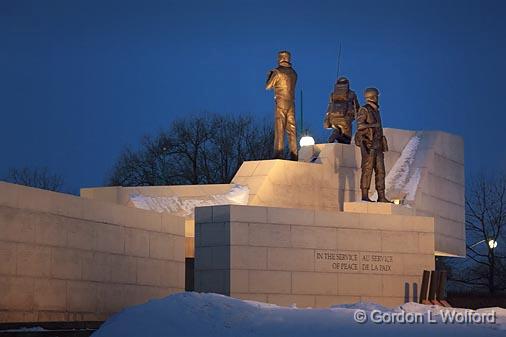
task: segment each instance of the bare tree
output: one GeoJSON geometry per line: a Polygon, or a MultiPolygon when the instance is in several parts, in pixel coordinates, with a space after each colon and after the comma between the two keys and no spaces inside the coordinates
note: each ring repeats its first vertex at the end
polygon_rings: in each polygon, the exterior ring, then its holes
{"type": "Polygon", "coordinates": [[[467,248],[467,257],[463,262],[452,267],[451,280],[478,289],[486,289],[490,294],[506,290],[506,256],[504,247],[506,243],[506,175],[502,176],[488,177],[483,176],[475,177],[470,185],[466,198],[466,218],[467,248]]]}
{"type": "Polygon", "coordinates": [[[24,168],[10,168],[6,177],[5,176],[5,181],[13,183],[37,188],[54,191],[62,191],[64,180],[62,176],[56,174],[50,173],[47,168],[30,168],[26,167],[24,168]]]}
{"type": "Polygon", "coordinates": [[[192,116],[174,121],[167,130],[162,131],[155,137],[148,136],[144,137],[138,150],[127,148],[121,153],[108,179],[110,185],[130,186],[229,183],[244,160],[254,160],[267,159],[271,157],[273,133],[272,127],[257,121],[251,116],[247,115],[233,116],[224,116],[209,114],[203,114],[198,116],[192,116]]]}

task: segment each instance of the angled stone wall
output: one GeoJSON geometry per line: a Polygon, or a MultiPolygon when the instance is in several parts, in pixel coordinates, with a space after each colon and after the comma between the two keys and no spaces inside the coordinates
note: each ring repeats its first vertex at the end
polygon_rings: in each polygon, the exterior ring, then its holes
{"type": "Polygon", "coordinates": [[[175,292],[184,291],[184,219],[167,214],[161,214],[27,187],[0,182],[0,322],[79,320],[104,320],[111,314],[131,305],[142,303],[152,298],[163,297],[175,292]]]}

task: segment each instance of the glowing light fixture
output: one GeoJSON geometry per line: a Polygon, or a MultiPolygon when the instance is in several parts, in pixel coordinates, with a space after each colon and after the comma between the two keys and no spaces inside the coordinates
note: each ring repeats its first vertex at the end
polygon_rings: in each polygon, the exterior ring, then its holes
{"type": "Polygon", "coordinates": [[[308,135],[304,135],[306,136],[301,137],[300,142],[300,146],[302,147],[306,146],[310,146],[315,145],[315,141],[314,138],[308,135]]]}
{"type": "Polygon", "coordinates": [[[399,205],[401,204],[401,200],[399,199],[394,199],[392,200],[394,204],[399,205]]]}
{"type": "Polygon", "coordinates": [[[492,239],[491,238],[488,242],[488,244],[491,249],[495,249],[496,248],[498,243],[496,243],[498,242],[492,239]]]}

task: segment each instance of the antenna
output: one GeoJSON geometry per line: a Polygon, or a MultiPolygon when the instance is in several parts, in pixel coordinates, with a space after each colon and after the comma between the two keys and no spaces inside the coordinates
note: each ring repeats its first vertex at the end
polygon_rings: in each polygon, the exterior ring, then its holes
{"type": "Polygon", "coordinates": [[[300,133],[302,134],[304,132],[303,125],[303,92],[301,89],[300,94],[300,115],[301,119],[300,124],[300,133]]]}
{"type": "Polygon", "coordinates": [[[341,50],[341,43],[339,43],[338,57],[337,60],[337,73],[336,78],[340,77],[339,76],[340,66],[341,50]]]}

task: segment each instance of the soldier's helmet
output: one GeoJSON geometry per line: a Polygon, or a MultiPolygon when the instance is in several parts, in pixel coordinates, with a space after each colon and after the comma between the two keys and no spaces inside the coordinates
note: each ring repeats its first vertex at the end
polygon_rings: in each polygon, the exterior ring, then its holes
{"type": "Polygon", "coordinates": [[[338,78],[336,84],[349,84],[349,80],[346,77],[342,76],[338,78]]]}
{"type": "Polygon", "coordinates": [[[291,63],[291,55],[289,51],[283,50],[285,51],[282,51],[278,52],[278,63],[287,62],[287,63],[291,63]]]}
{"type": "Polygon", "coordinates": [[[379,95],[379,91],[378,89],[373,87],[368,87],[364,92],[364,96],[366,99],[369,98],[378,97],[379,95]]]}

